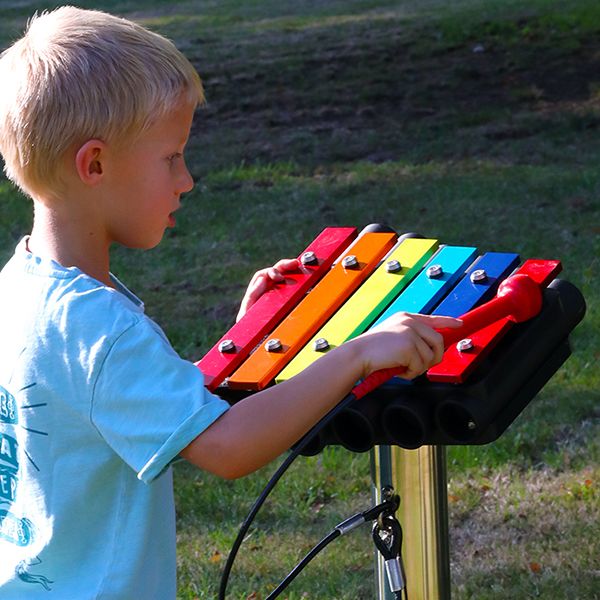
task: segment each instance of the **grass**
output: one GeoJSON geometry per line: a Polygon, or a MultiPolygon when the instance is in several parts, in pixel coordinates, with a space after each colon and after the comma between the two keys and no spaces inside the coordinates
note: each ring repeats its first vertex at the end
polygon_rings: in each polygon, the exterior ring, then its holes
{"type": "MultiPolygon", "coordinates": [[[[528,0],[476,0],[277,2],[107,0],[78,3],[126,15],[171,37],[195,63],[205,82],[208,102],[195,121],[187,158],[197,185],[187,197],[177,226],[158,249],[143,254],[115,248],[112,267],[146,302],[148,312],[162,324],[179,353],[197,360],[231,324],[247,280],[256,269],[298,252],[326,225],[356,225],[382,221],[401,231],[417,231],[450,243],[475,245],[484,250],[517,251],[524,257],[561,258],[565,277],[581,290],[589,304],[586,318],[572,335],[573,355],[498,442],[485,446],[451,447],[448,452],[452,582],[454,599],[600,598],[599,433],[600,286],[595,275],[600,266],[600,69],[600,8],[594,0],[528,0]]],[[[330,447],[319,456],[299,461],[281,483],[246,542],[231,580],[231,598],[263,598],[306,550],[340,520],[370,504],[369,457],[330,447]]],[[[215,598],[220,569],[242,518],[274,467],[240,481],[225,483],[182,464],[176,468],[179,552],[179,598],[215,598]]],[[[291,587],[287,598],[372,599],[373,595],[371,544],[368,531],[360,531],[333,544],[291,587]]],[[[29,204],[0,179],[0,253],[3,260],[30,225],[29,204]]],[[[16,2],[3,5],[0,38],[7,45],[33,11],[54,6],[52,2],[16,2]]]]}

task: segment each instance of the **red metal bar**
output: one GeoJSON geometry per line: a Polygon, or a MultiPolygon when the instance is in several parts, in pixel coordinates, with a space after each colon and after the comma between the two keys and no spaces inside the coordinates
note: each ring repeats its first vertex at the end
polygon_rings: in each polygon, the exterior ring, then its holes
{"type": "Polygon", "coordinates": [[[195,363],[204,374],[206,387],[213,391],[239,366],[256,346],[281,320],[317,282],[328,271],[335,260],[358,234],[356,228],[347,227],[331,228],[325,229],[298,257],[299,261],[308,253],[314,253],[314,262],[304,263],[301,269],[295,272],[285,274],[285,280],[264,294],[232,328],[224,335],[202,359],[195,363]],[[230,348],[227,352],[221,349],[224,341],[231,341],[230,348]]]}
{"type": "MultiPolygon", "coordinates": [[[[560,261],[529,259],[510,277],[499,287],[498,295],[503,294],[503,299],[493,306],[505,305],[508,316],[493,320],[498,313],[494,313],[496,308],[491,309],[489,321],[482,320],[478,322],[479,314],[487,310],[486,306],[498,300],[494,299],[471,312],[476,313],[474,327],[463,327],[448,335],[445,339],[447,349],[441,362],[430,369],[426,375],[430,381],[453,383],[462,383],[507,333],[515,322],[526,320],[541,310],[541,290],[558,275],[562,267],[560,261]],[[525,289],[512,293],[504,294],[502,290],[509,290],[515,283],[520,284],[525,276],[532,285],[526,284],[531,290],[529,295],[525,289]],[[456,341],[469,337],[471,347],[463,351],[456,347],[456,341]],[[535,297],[534,287],[537,287],[539,299],[535,297]]],[[[468,325],[472,325],[469,317],[468,325]]]]}

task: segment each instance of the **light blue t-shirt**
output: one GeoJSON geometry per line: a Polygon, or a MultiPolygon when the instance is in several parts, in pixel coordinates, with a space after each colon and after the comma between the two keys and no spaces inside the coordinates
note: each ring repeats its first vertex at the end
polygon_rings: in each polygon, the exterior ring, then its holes
{"type": "Polygon", "coordinates": [[[70,599],[167,600],[176,596],[175,517],[170,464],[181,450],[229,408],[227,403],[206,391],[199,368],[177,356],[158,326],[144,315],[142,303],[116,281],[119,291],[109,288],[75,268],[66,268],[28,253],[24,240],[0,275],[0,596],[2,600],[70,599]]]}

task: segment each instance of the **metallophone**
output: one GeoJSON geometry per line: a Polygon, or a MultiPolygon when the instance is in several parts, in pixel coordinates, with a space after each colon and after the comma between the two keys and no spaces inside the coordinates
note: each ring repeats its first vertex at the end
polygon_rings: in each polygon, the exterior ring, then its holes
{"type": "Polygon", "coordinates": [[[316,453],[328,444],[340,444],[352,451],[365,451],[377,444],[390,444],[413,449],[425,444],[483,444],[497,439],[570,355],[569,333],[584,316],[585,304],[576,286],[556,278],[562,267],[558,260],[528,259],[519,266],[519,255],[512,253],[486,252],[480,256],[474,247],[440,245],[437,240],[398,236],[394,233],[365,231],[358,237],[355,228],[327,228],[300,254],[303,270],[286,275],[285,281],[268,292],[234,325],[196,365],[204,372],[206,386],[232,402],[294,375],[330,349],[363,332],[397,311],[460,316],[490,299],[509,274],[525,275],[543,291],[543,305],[535,318],[517,324],[511,315],[493,320],[466,336],[458,329],[461,339],[447,346],[443,360],[415,382],[408,383],[396,378],[377,389],[377,403],[371,397],[359,401],[340,416],[307,453],[316,453]]]}
{"type": "MultiPolygon", "coordinates": [[[[285,276],[285,280],[263,295],[197,364],[204,374],[206,386],[232,403],[250,394],[292,377],[332,348],[360,334],[398,311],[464,317],[462,329],[443,331],[446,349],[443,360],[424,375],[410,382],[392,376],[393,372],[377,374],[365,389],[376,388],[340,412],[302,451],[307,455],[319,453],[326,445],[341,445],[354,452],[389,446],[410,450],[451,445],[485,444],[496,440],[517,417],[570,355],[569,334],[585,315],[585,301],[576,286],[556,278],[562,267],[559,260],[528,259],[521,263],[517,253],[479,252],[476,248],[440,244],[438,240],[407,234],[400,236],[387,227],[373,225],[360,232],[350,227],[328,227],[298,256],[303,268],[285,276]]],[[[422,593],[430,599],[449,597],[449,584],[435,583],[436,590],[422,593]]],[[[434,468],[443,471],[440,486],[445,487],[445,468],[434,464],[434,468]]]]}

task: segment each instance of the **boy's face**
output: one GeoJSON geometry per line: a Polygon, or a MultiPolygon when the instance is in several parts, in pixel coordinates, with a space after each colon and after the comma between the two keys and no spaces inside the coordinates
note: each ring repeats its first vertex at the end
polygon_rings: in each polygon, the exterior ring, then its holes
{"type": "Polygon", "coordinates": [[[167,227],[173,227],[175,223],[174,213],[180,206],[180,194],[192,190],[193,180],[186,166],[183,154],[190,130],[195,106],[182,104],[170,114],[155,123],[128,147],[113,150],[110,170],[106,173],[110,187],[105,206],[105,220],[109,242],[119,243],[128,247],[149,249],[157,245],[161,240],[167,227]]]}

